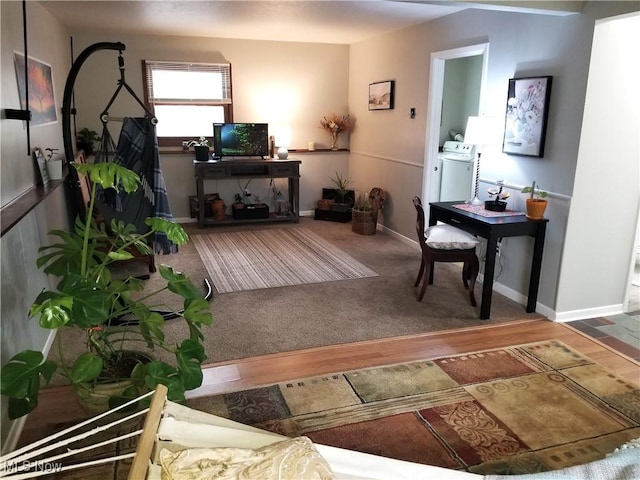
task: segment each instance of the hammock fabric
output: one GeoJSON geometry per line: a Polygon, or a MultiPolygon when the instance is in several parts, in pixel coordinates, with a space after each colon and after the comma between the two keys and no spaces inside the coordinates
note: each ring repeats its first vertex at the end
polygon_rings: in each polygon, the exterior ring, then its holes
{"type": "MultiPolygon", "coordinates": [[[[149,231],[149,227],[145,224],[146,217],[158,217],[168,220],[173,220],[170,208],[163,176],[159,162],[158,146],[155,126],[149,118],[124,117],[117,148],[107,128],[107,123],[103,121],[103,130],[101,148],[96,154],[96,162],[112,161],[133,171],[140,176],[141,185],[134,193],[116,192],[112,189],[104,190],[98,195],[101,201],[100,210],[109,224],[112,219],[121,220],[134,225],[138,233],[143,234],[149,231]]],[[[167,238],[164,233],[156,233],[153,240],[154,253],[168,254],[177,252],[177,246],[167,238]]]]}

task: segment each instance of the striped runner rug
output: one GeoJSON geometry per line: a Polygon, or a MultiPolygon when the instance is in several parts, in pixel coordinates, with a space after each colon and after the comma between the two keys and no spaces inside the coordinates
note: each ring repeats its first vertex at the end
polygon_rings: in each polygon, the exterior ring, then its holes
{"type": "Polygon", "coordinates": [[[203,235],[193,235],[191,238],[206,268],[217,291],[223,293],[343,280],[378,276],[375,272],[357,261],[349,255],[307,229],[301,228],[268,229],[251,231],[222,232],[203,235]]]}

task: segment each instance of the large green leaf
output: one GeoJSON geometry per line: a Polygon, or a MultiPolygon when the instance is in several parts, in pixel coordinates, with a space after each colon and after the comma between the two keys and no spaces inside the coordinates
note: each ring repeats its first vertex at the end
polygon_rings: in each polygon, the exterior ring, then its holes
{"type": "Polygon", "coordinates": [[[103,360],[100,356],[92,354],[91,352],[84,352],[77,357],[72,367],[70,374],[70,381],[74,384],[90,382],[98,378],[103,369],[104,364],[103,360]]]}
{"type": "Polygon", "coordinates": [[[181,401],[185,399],[184,395],[185,389],[183,382],[176,369],[163,362],[156,361],[146,364],[146,375],[145,380],[147,388],[154,389],[159,383],[168,387],[167,399],[174,401],[181,401]]]}
{"type": "Polygon", "coordinates": [[[185,339],[177,350],[176,355],[178,370],[182,378],[183,383],[186,390],[190,390],[198,387],[202,384],[203,376],[201,365],[205,357],[204,349],[201,344],[191,339],[185,339]]]}
{"type": "Polygon", "coordinates": [[[112,162],[82,163],[77,163],[73,162],[72,164],[80,174],[88,176],[91,182],[99,185],[103,188],[113,188],[117,190],[124,189],[124,192],[131,193],[137,190],[140,180],[139,176],[134,172],[122,166],[112,162]]]}
{"type": "Polygon", "coordinates": [[[150,217],[145,220],[145,223],[155,232],[162,232],[166,234],[167,238],[177,245],[185,245],[188,241],[188,235],[180,224],[158,217],[150,217]]]}
{"type": "Polygon", "coordinates": [[[23,399],[30,395],[36,394],[39,388],[41,376],[48,384],[57,367],[54,362],[44,359],[42,352],[31,350],[26,350],[17,354],[8,361],[2,368],[0,372],[0,393],[9,397],[23,399]]]}
{"type": "Polygon", "coordinates": [[[159,267],[159,271],[161,275],[168,283],[167,287],[170,291],[179,295],[186,299],[191,299],[202,298],[202,294],[184,274],[176,271],[170,265],[161,264],[159,267]]]}
{"type": "Polygon", "coordinates": [[[137,313],[136,315],[140,321],[139,326],[142,334],[149,347],[153,349],[153,340],[155,339],[159,342],[163,342],[165,337],[163,332],[164,322],[162,315],[156,312],[151,312],[147,310],[148,313],[142,314],[137,313]]]}
{"type": "Polygon", "coordinates": [[[212,324],[213,320],[209,303],[203,298],[197,298],[185,300],[183,316],[188,321],[197,324],[201,324],[209,326],[212,324]]]}

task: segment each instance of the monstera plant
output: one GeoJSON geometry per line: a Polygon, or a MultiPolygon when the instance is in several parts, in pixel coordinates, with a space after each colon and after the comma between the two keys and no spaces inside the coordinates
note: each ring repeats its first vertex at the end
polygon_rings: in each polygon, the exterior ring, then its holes
{"type": "Polygon", "coordinates": [[[211,308],[204,296],[188,277],[167,265],[158,266],[163,284],[148,292],[146,282],[118,269],[119,262],[133,258],[134,254],[154,254],[148,242],[156,233],[161,232],[177,245],[186,244],[188,236],[181,226],[161,218],[146,218],[147,232],[139,234],[134,226],[113,220],[108,227],[94,218],[97,187],[132,193],[139,187],[140,179],[134,172],[114,163],[72,164],[72,168],[90,179],[92,187],[86,217],[77,219],[71,232],[56,230],[50,233],[58,242],[41,248],[37,264],[45,273],[57,277],[56,289],[42,291],[30,307],[29,317],[37,320],[42,329],[57,330],[55,352],[47,360],[40,351],[25,350],[12,357],[1,369],[1,393],[9,398],[8,414],[13,420],[36,409],[40,387],[49,383],[56,371],[66,378],[80,398],[87,398],[102,386],[120,382],[122,388],[108,394],[110,407],[161,384],[168,386],[168,398],[178,401],[183,400],[185,391],[196,388],[202,384],[202,364],[205,359],[202,327],[212,324],[211,308]],[[171,314],[185,322],[184,338],[168,342],[164,336],[165,316],[152,308],[152,298],[160,293],[174,295],[182,302],[182,309],[171,314]],[[64,332],[73,329],[86,338],[87,348],[68,359],[70,347],[64,344],[64,332]]]}

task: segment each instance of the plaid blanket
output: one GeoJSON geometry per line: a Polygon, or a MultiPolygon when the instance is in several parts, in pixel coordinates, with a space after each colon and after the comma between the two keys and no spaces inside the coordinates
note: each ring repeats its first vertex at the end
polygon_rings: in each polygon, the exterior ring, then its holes
{"type": "MultiPolygon", "coordinates": [[[[103,192],[102,197],[103,203],[113,210],[112,215],[104,214],[135,225],[138,233],[145,233],[150,229],[145,223],[145,219],[150,216],[163,218],[167,220],[173,219],[166,191],[166,187],[160,166],[157,139],[155,127],[148,118],[125,117],[117,146],[112,159],[99,157],[95,161],[111,161],[128,168],[140,176],[141,184],[137,191],[130,194],[122,192],[116,193],[112,190],[103,192]]],[[[177,252],[177,246],[167,239],[166,235],[162,233],[156,233],[153,240],[153,246],[156,253],[168,254],[177,252]]],[[[105,126],[103,133],[103,145],[107,146],[103,152],[104,156],[109,157],[108,141],[113,141],[105,126]]]]}

